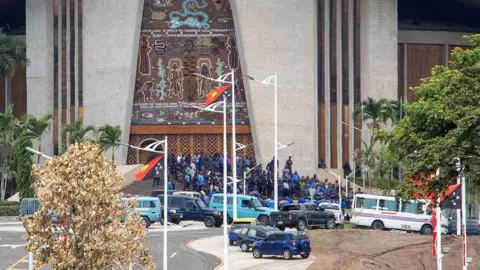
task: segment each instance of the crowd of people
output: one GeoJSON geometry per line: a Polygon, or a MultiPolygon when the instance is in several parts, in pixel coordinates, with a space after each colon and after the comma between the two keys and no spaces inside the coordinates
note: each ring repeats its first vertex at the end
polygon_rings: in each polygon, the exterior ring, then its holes
{"type": "MultiPolygon", "coordinates": [[[[205,195],[206,204],[213,194],[223,192],[223,163],[227,162],[227,174],[229,177],[227,188],[227,193],[233,193],[232,177],[232,161],[229,156],[225,162],[222,154],[216,154],[211,156],[198,153],[192,156],[187,155],[169,156],[169,177],[168,188],[174,190],[175,188],[175,182],[184,184],[184,191],[196,191],[205,195]]],[[[279,200],[297,200],[301,201],[310,199],[310,190],[314,189],[314,199],[323,202],[338,202],[339,194],[338,181],[331,182],[327,179],[320,181],[314,173],[313,177],[300,175],[294,168],[294,163],[291,156],[286,161],[283,167],[278,166],[279,200]]],[[[264,167],[260,164],[257,165],[251,157],[244,157],[237,156],[237,179],[240,179],[237,185],[237,192],[240,194],[247,194],[259,197],[263,199],[272,199],[274,195],[274,179],[273,175],[274,167],[274,158],[264,167]],[[246,181],[244,187],[244,176],[246,181]]],[[[342,206],[348,206],[351,198],[343,196],[346,192],[343,186],[341,189],[343,199],[342,206]]],[[[279,165],[278,159],[276,164],[279,165]]]]}

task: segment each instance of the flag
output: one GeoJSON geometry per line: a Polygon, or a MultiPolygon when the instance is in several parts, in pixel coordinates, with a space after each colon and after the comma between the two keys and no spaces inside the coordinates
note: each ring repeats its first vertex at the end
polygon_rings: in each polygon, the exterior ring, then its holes
{"type": "Polygon", "coordinates": [[[225,85],[220,87],[213,90],[209,93],[207,95],[205,106],[208,106],[213,103],[218,101],[218,100],[222,95],[223,94],[227,95],[227,97],[231,95],[231,88],[232,90],[231,84],[227,84],[225,85]]]}
{"type": "Polygon", "coordinates": [[[150,161],[144,166],[142,167],[140,171],[136,173],[136,179],[137,181],[141,181],[147,179],[153,179],[155,172],[154,168],[159,164],[163,157],[164,156],[158,156],[150,161]]]}
{"type": "Polygon", "coordinates": [[[462,198],[461,195],[461,184],[457,184],[448,187],[445,192],[445,195],[440,199],[441,203],[441,207],[447,209],[461,209],[462,198]]]}
{"type": "Polygon", "coordinates": [[[436,256],[437,237],[437,233],[436,229],[437,223],[436,212],[434,208],[432,207],[430,207],[430,210],[432,214],[431,223],[431,224],[433,228],[432,236],[433,248],[432,252],[434,257],[436,256]]]}

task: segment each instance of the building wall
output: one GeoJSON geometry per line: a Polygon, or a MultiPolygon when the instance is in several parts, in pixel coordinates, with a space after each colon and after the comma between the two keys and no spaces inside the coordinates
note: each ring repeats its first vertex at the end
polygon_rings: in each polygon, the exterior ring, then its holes
{"type": "MultiPolygon", "coordinates": [[[[27,90],[27,113],[34,115],[42,115],[53,112],[54,66],[54,51],[53,28],[53,0],[46,0],[44,1],[27,1],[26,6],[26,29],[27,55],[31,63],[26,72],[27,90]]],[[[43,139],[43,146],[44,152],[48,155],[53,155],[53,133],[49,132],[43,139]]]]}
{"type": "MultiPolygon", "coordinates": [[[[83,0],[83,116],[84,124],[98,126],[106,124],[120,125],[122,131],[122,141],[127,142],[129,138],[129,134],[133,99],[132,88],[134,90],[138,48],[143,7],[143,0],[83,0]]],[[[127,147],[118,147],[116,155],[121,160],[116,160],[117,163],[126,164],[127,147]]]]}
{"type": "MultiPolygon", "coordinates": [[[[294,168],[302,174],[313,174],[315,170],[317,161],[317,107],[316,72],[317,51],[316,47],[317,35],[317,1],[311,0],[285,0],[281,2],[273,0],[230,0],[232,9],[243,75],[247,74],[261,80],[277,72],[278,78],[278,140],[283,143],[296,142],[293,146],[279,151],[279,160],[281,167],[289,156],[293,156],[294,168]]],[[[245,87],[253,138],[256,143],[256,155],[260,163],[267,164],[272,158],[274,151],[274,120],[273,87],[263,85],[250,81],[245,81],[245,87]]]]}

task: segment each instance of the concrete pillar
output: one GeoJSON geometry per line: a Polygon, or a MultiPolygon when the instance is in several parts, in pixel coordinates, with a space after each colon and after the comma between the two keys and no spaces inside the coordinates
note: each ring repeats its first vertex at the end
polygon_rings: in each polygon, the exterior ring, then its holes
{"type": "MultiPolygon", "coordinates": [[[[26,31],[27,57],[31,60],[26,72],[27,82],[27,113],[39,116],[54,112],[54,54],[53,23],[54,18],[53,13],[53,0],[44,0],[42,1],[26,0],[26,31]]],[[[43,142],[42,151],[48,155],[53,155],[53,128],[43,137],[43,142]]]]}
{"type": "MultiPolygon", "coordinates": [[[[122,142],[128,142],[129,138],[137,61],[139,39],[144,0],[83,0],[83,107],[84,125],[100,126],[105,124],[120,125],[122,132],[122,142]]],[[[127,147],[119,147],[116,151],[116,164],[126,164],[127,147]]]]}
{"type": "MultiPolygon", "coordinates": [[[[287,143],[295,141],[293,146],[279,151],[279,161],[280,169],[283,167],[288,156],[292,156],[294,167],[299,173],[312,175],[315,171],[318,158],[317,135],[317,60],[317,0],[282,0],[280,4],[278,0],[230,0],[233,14],[242,70],[243,74],[262,80],[276,72],[278,73],[278,138],[280,142],[287,143]]],[[[265,86],[252,81],[244,80],[251,127],[256,147],[257,160],[265,165],[271,160],[274,152],[273,132],[274,120],[273,87],[265,86]]]]}

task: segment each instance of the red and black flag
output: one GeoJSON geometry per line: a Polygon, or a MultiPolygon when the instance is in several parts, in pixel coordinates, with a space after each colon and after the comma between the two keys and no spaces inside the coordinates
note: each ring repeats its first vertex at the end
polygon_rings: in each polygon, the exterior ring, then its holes
{"type": "Polygon", "coordinates": [[[444,196],[440,198],[441,206],[441,208],[448,209],[461,209],[462,199],[461,188],[461,184],[457,184],[455,185],[450,186],[445,190],[445,194],[444,196]]]}
{"type": "Polygon", "coordinates": [[[158,170],[161,170],[161,174],[163,175],[163,162],[161,162],[163,158],[163,156],[158,156],[150,161],[144,166],[142,167],[140,171],[136,173],[136,179],[137,181],[141,181],[147,179],[153,179],[156,173],[156,171],[155,167],[159,166],[158,167],[158,170]]]}
{"type": "Polygon", "coordinates": [[[227,97],[231,96],[232,89],[231,84],[227,84],[225,85],[220,87],[213,90],[209,93],[207,95],[205,106],[209,106],[209,105],[218,101],[224,95],[228,96],[227,97]]]}

